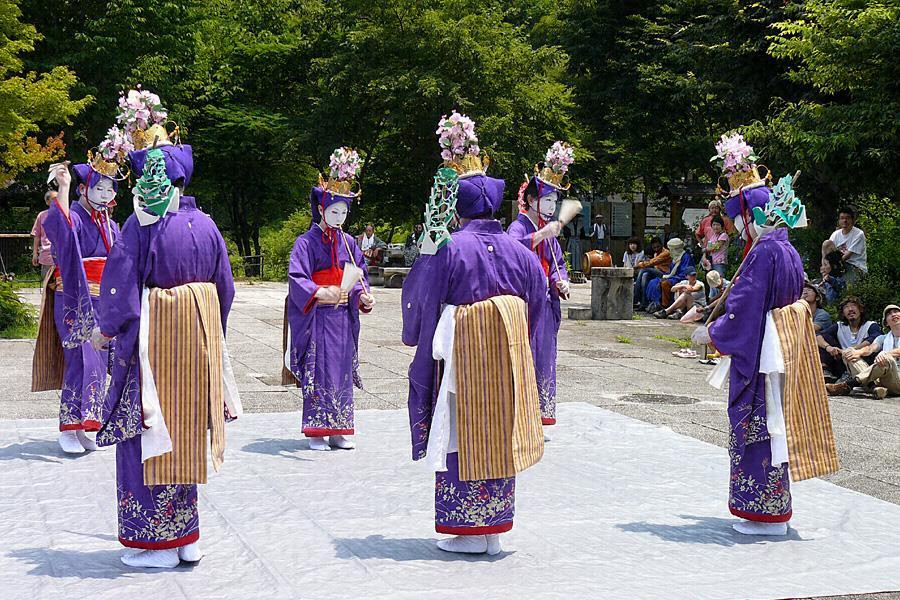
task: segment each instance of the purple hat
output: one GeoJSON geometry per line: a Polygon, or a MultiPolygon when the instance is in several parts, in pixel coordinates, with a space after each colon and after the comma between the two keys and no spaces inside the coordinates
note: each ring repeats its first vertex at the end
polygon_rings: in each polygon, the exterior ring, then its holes
{"type": "Polygon", "coordinates": [[[769,188],[763,184],[758,186],[750,188],[742,188],[740,192],[734,196],[728,199],[725,205],[725,210],[729,217],[733,220],[742,215],[744,210],[747,210],[751,215],[755,207],[763,208],[770,198],[769,188]]]}
{"type": "MultiPolygon", "coordinates": [[[[156,147],[164,153],[166,173],[172,184],[178,187],[186,188],[191,180],[193,169],[193,162],[192,147],[188,145],[164,145],[156,147]]],[[[142,176],[144,166],[149,148],[130,152],[129,157],[132,169],[137,177],[142,176]]]]}
{"type": "Polygon", "coordinates": [[[318,186],[311,189],[310,200],[313,223],[319,222],[322,218],[318,210],[318,205],[322,204],[326,209],[333,204],[339,202],[346,202],[350,206],[356,196],[345,196],[330,192],[324,192],[323,188],[318,186]]]}
{"type": "Polygon", "coordinates": [[[459,180],[458,196],[456,208],[458,216],[465,218],[472,218],[487,213],[493,214],[498,210],[502,202],[505,185],[504,180],[483,175],[470,176],[459,180]]]}
{"type": "MultiPolygon", "coordinates": [[[[90,188],[95,187],[99,182],[105,176],[92,168],[90,164],[83,163],[73,165],[72,169],[74,173],[74,181],[76,185],[85,184],[90,188]]],[[[106,177],[113,182],[114,190],[118,191],[118,183],[114,178],[106,177]]]]}
{"type": "Polygon", "coordinates": [[[535,185],[538,192],[538,198],[540,199],[553,193],[557,193],[561,196],[568,188],[559,187],[550,182],[543,179],[536,175],[532,177],[532,181],[535,185]]]}

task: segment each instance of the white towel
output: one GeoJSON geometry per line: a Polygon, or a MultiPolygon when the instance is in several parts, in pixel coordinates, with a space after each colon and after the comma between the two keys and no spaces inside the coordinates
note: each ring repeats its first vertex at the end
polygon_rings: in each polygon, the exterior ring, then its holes
{"type": "Polygon", "coordinates": [[[447,471],[446,454],[457,451],[455,403],[456,379],[453,361],[453,353],[455,334],[455,319],[456,305],[446,305],[443,310],[435,332],[432,344],[433,359],[444,361],[444,370],[432,418],[427,446],[425,463],[429,469],[438,472],[447,471]]]}

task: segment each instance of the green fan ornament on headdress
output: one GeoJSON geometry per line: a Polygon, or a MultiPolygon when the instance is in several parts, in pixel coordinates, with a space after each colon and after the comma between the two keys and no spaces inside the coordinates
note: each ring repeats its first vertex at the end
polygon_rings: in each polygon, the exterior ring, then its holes
{"type": "Polygon", "coordinates": [[[157,221],[165,215],[167,211],[177,210],[178,194],[177,190],[168,177],[166,172],[164,154],[159,148],[148,151],[143,173],[132,190],[135,201],[135,211],[138,215],[142,225],[149,224],[157,221]],[[148,218],[140,219],[142,213],[148,218]],[[149,211],[153,215],[147,215],[145,211],[149,211]]]}
{"type": "Polygon", "coordinates": [[[780,178],[778,182],[770,192],[769,199],[763,208],[757,207],[753,209],[754,222],[757,227],[773,228],[784,225],[791,229],[807,227],[806,207],[796,195],[793,186],[799,175],[799,171],[794,175],[787,175],[780,178]]]}
{"type": "Polygon", "coordinates": [[[456,170],[449,167],[440,167],[436,172],[424,216],[424,231],[418,243],[420,253],[424,255],[434,255],[443,247],[451,241],[449,227],[456,214],[456,208],[459,180],[456,170]]]}

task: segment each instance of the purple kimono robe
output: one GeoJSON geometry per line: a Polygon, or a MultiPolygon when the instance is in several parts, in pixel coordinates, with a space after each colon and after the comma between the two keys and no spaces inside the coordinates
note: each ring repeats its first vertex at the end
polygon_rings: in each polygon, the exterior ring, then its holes
{"type": "Polygon", "coordinates": [[[92,297],[83,259],[108,256],[108,247],[118,236],[120,228],[113,222],[109,222],[109,231],[104,227],[107,223],[105,215],[97,215],[98,221],[93,220],[91,213],[78,202],[70,206],[68,219],[58,204],[54,202],[50,206],[44,226],[63,285],[63,292],[55,291],[54,320],[63,349],[64,373],[60,402],[59,431],[82,429],[95,432],[100,427],[101,411],[108,367],[108,350],[96,351],[90,343],[91,335],[100,313],[97,298],[92,297]]]}
{"type": "Polygon", "coordinates": [[[326,234],[318,224],[313,224],[309,230],[297,238],[291,254],[289,268],[288,319],[290,328],[289,357],[290,369],[302,391],[303,401],[302,432],[308,437],[320,437],[332,435],[352,435],[354,431],[353,386],[363,389],[358,373],[358,342],[360,327],[359,300],[364,288],[358,282],[349,293],[347,302],[336,305],[320,305],[314,296],[320,286],[340,285],[344,264],[351,262],[348,247],[367,282],[367,270],[362,253],[351,235],[332,229],[326,234]],[[347,243],[340,241],[339,235],[343,236],[347,243]]]}
{"type": "MultiPolygon", "coordinates": [[[[556,382],[557,338],[561,321],[560,296],[556,285],[559,280],[568,281],[568,274],[562,249],[556,237],[544,240],[533,250],[538,256],[545,273],[548,283],[547,309],[543,320],[535,325],[535,362],[542,420],[543,425],[552,425],[556,423],[556,382]]],[[[509,226],[506,232],[531,251],[533,236],[536,232],[536,227],[527,214],[521,213],[509,226]]]]}
{"type": "MultiPolygon", "coordinates": [[[[433,337],[444,305],[468,305],[499,295],[519,296],[526,302],[531,333],[532,352],[535,348],[535,330],[546,309],[547,283],[536,255],[505,234],[499,222],[494,220],[473,220],[452,235],[452,241],[433,256],[419,256],[404,283],[402,294],[403,326],[403,343],[418,348],[409,369],[409,391],[408,402],[413,460],[419,460],[425,456],[433,411],[439,386],[440,370],[432,354],[433,337]]],[[[435,504],[437,532],[461,535],[475,535],[508,531],[513,525],[515,477],[476,481],[460,481],[458,472],[456,452],[447,455],[447,471],[436,473],[435,504]]]]}
{"type": "Polygon", "coordinates": [[[127,221],[109,256],[108,267],[101,288],[101,332],[110,337],[115,336],[117,344],[104,411],[103,422],[97,441],[102,446],[117,444],[117,481],[119,540],[124,546],[143,549],[174,548],[192,543],[199,538],[199,521],[196,485],[144,486],[140,435],[143,430],[138,338],[143,287],[171,288],[193,282],[211,282],[216,285],[221,311],[222,329],[224,333],[234,294],[234,282],[225,242],[212,219],[197,208],[193,196],[181,196],[178,213],[168,215],[152,225],[141,227],[133,214],[127,221]]]}
{"type": "Polygon", "coordinates": [[[733,515],[752,521],[771,522],[787,522],[792,514],[788,464],[771,465],[770,435],[766,423],[765,376],[759,373],[761,350],[768,310],[793,304],[801,295],[804,278],[803,262],[788,240],[786,227],[763,236],[749,256],[727,299],[725,313],[709,326],[709,334],[716,348],[722,353],[731,357],[728,412],[731,428],[729,453],[731,460],[729,508],[733,515]]]}

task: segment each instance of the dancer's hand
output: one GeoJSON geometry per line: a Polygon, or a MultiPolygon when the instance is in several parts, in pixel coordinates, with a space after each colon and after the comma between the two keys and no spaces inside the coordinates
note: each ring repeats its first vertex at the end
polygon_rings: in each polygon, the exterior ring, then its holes
{"type": "Polygon", "coordinates": [[[336,286],[324,286],[319,288],[315,294],[315,298],[323,302],[331,304],[336,304],[340,301],[341,295],[340,287],[336,286]]]}
{"type": "Polygon", "coordinates": [[[556,238],[560,235],[562,226],[559,221],[554,220],[548,223],[534,234],[533,239],[533,245],[535,246],[544,239],[551,238],[556,238]]]}
{"type": "Polygon", "coordinates": [[[707,326],[698,326],[692,334],[691,339],[695,344],[710,344],[711,342],[707,326]]]}
{"type": "Polygon", "coordinates": [[[566,299],[569,297],[570,289],[569,282],[565,280],[560,280],[556,282],[556,286],[560,296],[566,299]]]}
{"type": "Polygon", "coordinates": [[[364,293],[360,295],[360,302],[362,306],[366,310],[371,310],[375,305],[375,300],[374,296],[368,293],[364,293]]]}
{"type": "Polygon", "coordinates": [[[94,349],[98,351],[108,347],[109,343],[112,338],[106,337],[101,331],[99,327],[96,327],[92,330],[91,343],[94,349]]]}

